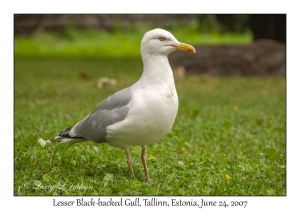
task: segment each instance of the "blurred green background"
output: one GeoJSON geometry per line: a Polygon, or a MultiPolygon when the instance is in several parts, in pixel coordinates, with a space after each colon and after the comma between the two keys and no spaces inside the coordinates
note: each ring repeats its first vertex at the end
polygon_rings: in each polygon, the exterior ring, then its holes
{"type": "Polygon", "coordinates": [[[93,57],[139,57],[139,45],[141,38],[145,32],[154,28],[163,28],[170,31],[175,34],[178,40],[185,40],[185,42],[196,45],[203,44],[247,44],[258,39],[270,39],[286,42],[286,15],[238,15],[160,15],[19,15],[15,14],[15,56],[30,57],[36,56],[41,57],[82,57],[86,58],[93,57]]]}

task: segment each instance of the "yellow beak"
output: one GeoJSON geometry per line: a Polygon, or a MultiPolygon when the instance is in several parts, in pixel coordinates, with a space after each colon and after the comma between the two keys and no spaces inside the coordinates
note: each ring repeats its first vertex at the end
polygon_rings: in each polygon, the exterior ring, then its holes
{"type": "Polygon", "coordinates": [[[177,45],[174,45],[172,46],[179,50],[181,50],[191,53],[196,53],[196,51],[194,47],[188,44],[183,43],[179,42],[181,44],[177,45]]]}

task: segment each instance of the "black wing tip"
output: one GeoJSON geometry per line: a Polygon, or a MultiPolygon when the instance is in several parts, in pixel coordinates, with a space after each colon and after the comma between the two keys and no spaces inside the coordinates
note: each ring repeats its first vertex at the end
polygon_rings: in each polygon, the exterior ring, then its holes
{"type": "Polygon", "coordinates": [[[87,139],[84,137],[79,135],[75,136],[70,136],[69,134],[70,130],[74,127],[72,126],[70,127],[65,129],[57,133],[57,136],[65,137],[65,138],[80,139],[87,139]]]}

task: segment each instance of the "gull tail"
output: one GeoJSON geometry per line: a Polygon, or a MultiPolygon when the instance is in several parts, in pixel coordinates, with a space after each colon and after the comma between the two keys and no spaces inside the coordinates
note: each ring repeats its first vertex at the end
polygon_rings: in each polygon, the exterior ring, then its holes
{"type": "Polygon", "coordinates": [[[77,134],[75,134],[72,128],[74,126],[67,128],[59,132],[58,132],[56,136],[51,138],[47,140],[45,140],[41,138],[38,139],[39,144],[44,148],[49,145],[52,145],[53,143],[54,142],[69,143],[71,147],[71,145],[76,143],[88,141],[86,138],[77,134]]]}

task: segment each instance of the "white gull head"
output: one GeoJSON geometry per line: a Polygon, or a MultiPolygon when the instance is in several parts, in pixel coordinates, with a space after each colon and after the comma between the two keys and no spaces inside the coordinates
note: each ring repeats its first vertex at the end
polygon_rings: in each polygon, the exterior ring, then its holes
{"type": "Polygon", "coordinates": [[[183,50],[183,51],[195,53],[196,52],[194,48],[190,45],[179,42],[171,33],[165,30],[157,28],[149,31],[145,34],[141,42],[141,54],[143,58],[143,56],[154,55],[167,55],[171,52],[177,50],[183,50]]]}

